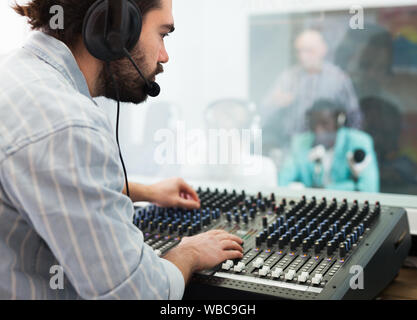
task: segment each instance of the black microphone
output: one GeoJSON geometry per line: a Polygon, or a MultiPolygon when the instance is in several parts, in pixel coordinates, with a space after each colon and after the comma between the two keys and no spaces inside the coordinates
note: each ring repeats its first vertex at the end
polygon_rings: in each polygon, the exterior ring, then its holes
{"type": "Polygon", "coordinates": [[[130,61],[140,76],[144,81],[146,86],[147,94],[152,97],[157,97],[160,93],[161,89],[159,85],[155,82],[150,82],[143,74],[135,62],[132,58],[129,52],[126,48],[124,48],[124,52],[126,56],[130,61]]]}
{"type": "Polygon", "coordinates": [[[364,161],[366,156],[366,154],[364,150],[362,149],[357,149],[354,151],[353,158],[356,163],[360,163],[364,161]]]}
{"type": "Polygon", "coordinates": [[[356,149],[352,152],[347,153],[347,158],[349,165],[350,169],[354,178],[354,179],[358,179],[361,173],[369,166],[370,158],[363,149],[356,149]]]}
{"type": "Polygon", "coordinates": [[[149,82],[151,83],[147,84],[147,94],[152,97],[157,97],[160,93],[161,89],[159,85],[155,82],[149,82]]]}
{"type": "Polygon", "coordinates": [[[355,191],[360,191],[358,187],[359,178],[362,172],[369,166],[371,161],[371,157],[366,154],[365,150],[361,149],[355,149],[354,151],[347,154],[347,158],[352,175],[354,183],[355,183],[355,191]]]}

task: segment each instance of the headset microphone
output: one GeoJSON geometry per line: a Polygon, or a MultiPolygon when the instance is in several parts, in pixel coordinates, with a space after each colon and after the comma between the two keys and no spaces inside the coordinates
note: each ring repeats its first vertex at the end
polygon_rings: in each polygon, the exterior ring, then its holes
{"type": "Polygon", "coordinates": [[[150,82],[143,74],[135,62],[132,58],[129,52],[126,48],[124,48],[124,52],[126,56],[130,61],[140,76],[144,81],[146,86],[147,94],[152,97],[157,97],[160,93],[161,90],[159,85],[155,82],[150,82]]]}

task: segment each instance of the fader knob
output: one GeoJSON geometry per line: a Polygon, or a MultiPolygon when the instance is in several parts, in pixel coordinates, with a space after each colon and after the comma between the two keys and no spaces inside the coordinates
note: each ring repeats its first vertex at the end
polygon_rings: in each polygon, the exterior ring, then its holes
{"type": "Polygon", "coordinates": [[[295,238],[291,239],[290,244],[290,249],[292,250],[296,250],[297,247],[299,243],[298,242],[298,237],[293,237],[295,238]]]}
{"type": "Polygon", "coordinates": [[[264,228],[266,228],[268,224],[267,218],[265,215],[262,219],[262,224],[264,228]]]}
{"type": "Polygon", "coordinates": [[[334,241],[331,241],[327,243],[327,255],[330,256],[333,254],[335,248],[334,247],[334,241]]]}
{"type": "Polygon", "coordinates": [[[314,251],[316,254],[320,253],[320,252],[322,248],[322,240],[318,239],[320,240],[315,241],[314,247],[314,251]]]}
{"type": "Polygon", "coordinates": [[[245,224],[248,224],[249,222],[248,215],[246,214],[243,215],[243,220],[245,224]]]}
{"type": "Polygon", "coordinates": [[[307,238],[303,240],[302,245],[303,252],[307,252],[309,250],[310,244],[310,238],[307,238]]]}
{"type": "Polygon", "coordinates": [[[273,237],[269,236],[267,238],[266,244],[267,242],[267,247],[272,247],[272,238],[273,237]]]}
{"type": "Polygon", "coordinates": [[[344,258],[346,255],[346,247],[344,243],[340,243],[339,248],[339,256],[340,258],[344,258]]]}
{"type": "Polygon", "coordinates": [[[287,243],[286,238],[285,236],[281,236],[278,241],[278,245],[280,249],[283,249],[287,243]]]}

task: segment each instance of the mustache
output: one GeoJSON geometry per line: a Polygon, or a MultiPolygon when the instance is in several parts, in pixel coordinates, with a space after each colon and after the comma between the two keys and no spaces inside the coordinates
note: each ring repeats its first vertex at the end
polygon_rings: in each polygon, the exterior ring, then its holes
{"type": "Polygon", "coordinates": [[[155,76],[164,72],[164,68],[162,64],[158,63],[155,71],[153,74],[155,76]]]}

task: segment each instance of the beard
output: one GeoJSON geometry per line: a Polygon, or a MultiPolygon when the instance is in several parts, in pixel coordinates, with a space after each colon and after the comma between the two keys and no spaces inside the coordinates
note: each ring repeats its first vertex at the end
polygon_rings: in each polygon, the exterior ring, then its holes
{"type": "MultiPolygon", "coordinates": [[[[148,97],[146,83],[138,73],[131,63],[127,58],[123,58],[123,59],[111,62],[103,67],[99,77],[99,82],[97,86],[98,95],[114,100],[118,100],[112,79],[113,76],[119,91],[119,100],[122,102],[138,104],[146,101],[148,97]]],[[[145,53],[140,49],[135,49],[132,53],[132,58],[149,82],[154,81],[156,76],[164,71],[163,67],[159,62],[155,68],[153,68],[145,62],[145,53]]]]}

